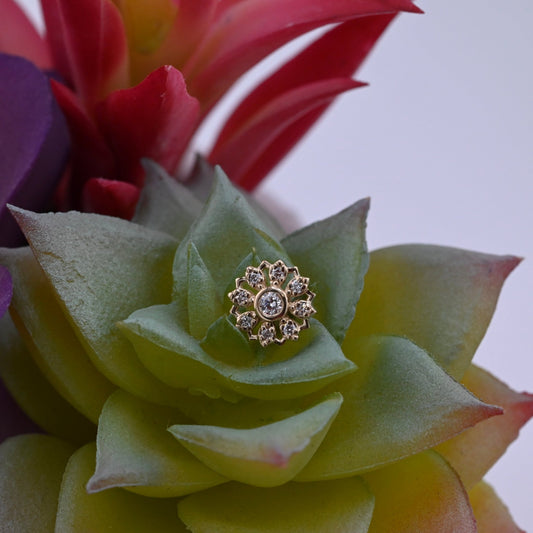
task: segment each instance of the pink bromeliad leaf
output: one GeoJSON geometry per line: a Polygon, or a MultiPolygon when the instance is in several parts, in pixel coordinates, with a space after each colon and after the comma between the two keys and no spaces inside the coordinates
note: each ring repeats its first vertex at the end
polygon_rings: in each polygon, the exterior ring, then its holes
{"type": "Polygon", "coordinates": [[[0,33],[0,51],[10,54],[23,56],[42,69],[47,69],[51,67],[51,60],[49,50],[46,42],[38,33],[24,12],[14,0],[0,0],[0,13],[2,13],[2,30],[0,33]]]}
{"type": "Polygon", "coordinates": [[[217,140],[210,155],[210,161],[221,165],[232,178],[234,182],[247,189],[253,189],[265,176],[293,147],[324,112],[338,93],[363,85],[350,79],[394,17],[388,14],[358,18],[337,26],[277,71],[254,90],[238,107],[226,123],[217,140]]]}
{"type": "Polygon", "coordinates": [[[81,194],[86,181],[94,176],[109,178],[115,176],[115,159],[103,136],[91,118],[83,108],[80,101],[72,91],[62,84],[52,80],[52,88],[56,99],[67,121],[72,141],[71,160],[71,171],[65,175],[56,193],[56,202],[59,208],[65,210],[82,208],[81,194]]]}
{"type": "Polygon", "coordinates": [[[114,89],[126,86],[128,82],[128,60],[126,35],[119,11],[110,0],[78,0],[74,3],[70,0],[41,0],[42,8],[47,30],[47,35],[55,65],[63,77],[73,86],[80,97],[89,108],[98,100],[114,89]]]}
{"type": "Polygon", "coordinates": [[[246,71],[270,53],[291,40],[307,32],[330,23],[341,22],[363,16],[401,11],[419,12],[420,10],[409,0],[331,0],[327,3],[320,0],[252,0],[241,2],[231,0],[221,2],[218,7],[216,17],[202,43],[182,70],[190,85],[190,92],[200,100],[205,108],[210,108],[231,85],[246,71]]]}
{"type": "Polygon", "coordinates": [[[121,181],[98,178],[93,178],[87,181],[83,189],[82,200],[82,207],[84,212],[92,212],[115,217],[123,218],[128,220],[132,218],[135,212],[136,205],[140,195],[140,188],[130,183],[121,181]]]}
{"type": "Polygon", "coordinates": [[[144,175],[140,162],[141,158],[150,158],[156,161],[168,171],[173,172],[178,164],[198,123],[199,102],[188,94],[183,77],[179,71],[170,66],[163,66],[150,74],[145,80],[135,87],[111,93],[97,108],[97,115],[100,127],[116,157],[118,168],[118,178],[140,186],[144,175]]]}

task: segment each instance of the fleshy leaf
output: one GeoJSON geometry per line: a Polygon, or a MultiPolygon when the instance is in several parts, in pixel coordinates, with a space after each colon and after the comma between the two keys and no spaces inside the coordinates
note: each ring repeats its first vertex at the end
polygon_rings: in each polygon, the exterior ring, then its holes
{"type": "Polygon", "coordinates": [[[208,468],[176,442],[168,432],[167,427],[171,424],[186,423],[185,417],[173,409],[153,405],[136,398],[123,391],[118,391],[106,402],[98,427],[96,469],[87,486],[89,492],[96,492],[115,487],[126,487],[145,496],[175,497],[205,489],[227,481],[223,477],[208,468]]]}
{"type": "Polygon", "coordinates": [[[0,319],[8,309],[12,296],[13,290],[11,277],[6,267],[0,266],[0,319]]]}
{"type": "Polygon", "coordinates": [[[376,499],[376,503],[369,533],[398,533],[431,532],[476,533],[476,522],[465,490],[453,469],[436,452],[425,452],[365,475],[364,477],[376,499]]]}
{"type": "Polygon", "coordinates": [[[173,267],[174,289],[173,300],[183,302],[183,293],[187,288],[187,272],[188,242],[193,242],[196,247],[220,292],[220,298],[226,298],[225,289],[235,278],[235,269],[246,255],[255,250],[260,259],[274,262],[279,259],[289,260],[285,257],[272,256],[274,249],[256,230],[271,235],[268,224],[256,213],[245,198],[229,181],[223,172],[217,168],[214,187],[210,197],[202,213],[192,226],[177,251],[173,267]]]}
{"type": "Polygon", "coordinates": [[[387,14],[357,18],[341,24],[328,32],[264,81],[244,99],[226,122],[213,148],[210,159],[222,165],[234,181],[249,190],[254,188],[259,182],[290,150],[301,138],[329,106],[328,102],[313,107],[299,118],[293,115],[282,129],[278,119],[272,122],[275,131],[267,131],[256,140],[261,142],[262,148],[254,163],[245,173],[237,153],[242,154],[242,148],[235,153],[225,149],[229,143],[234,143],[237,136],[244,137],[240,140],[249,146],[250,140],[246,136],[250,123],[264,122],[265,115],[280,107],[273,102],[281,104],[296,88],[311,92],[320,80],[349,80],[372,48],[376,41],[395,15],[387,14]],[[230,160],[223,163],[218,155],[221,151],[230,160]],[[266,143],[269,133],[272,138],[266,143]]]}
{"type": "Polygon", "coordinates": [[[140,190],[137,186],[127,182],[97,178],[91,178],[85,183],[82,193],[82,205],[83,211],[122,218],[129,220],[134,216],[136,204],[140,195],[140,190]]]}
{"type": "Polygon", "coordinates": [[[246,71],[270,53],[296,37],[321,26],[363,16],[384,13],[391,13],[402,10],[417,12],[421,11],[408,0],[364,0],[356,2],[348,0],[331,0],[326,4],[318,0],[254,0],[245,2],[230,2],[219,11],[219,16],[212,24],[203,41],[189,62],[184,66],[183,71],[189,81],[191,93],[198,97],[207,109],[211,107],[226,90],[246,71]]]}
{"type": "Polygon", "coordinates": [[[205,491],[188,497],[181,501],[178,506],[179,516],[192,531],[199,532],[236,533],[311,533],[336,532],[367,533],[371,519],[375,499],[359,477],[334,481],[299,484],[290,483],[282,486],[268,489],[252,487],[233,483],[205,491]]]}
{"type": "Polygon", "coordinates": [[[334,394],[307,410],[283,420],[251,429],[238,429],[215,426],[191,425],[173,425],[168,429],[179,441],[186,448],[208,466],[228,478],[255,486],[270,487],[281,485],[292,479],[306,464],[321,443],[337,413],[342,402],[342,395],[334,394]]]}
{"type": "Polygon", "coordinates": [[[104,376],[95,369],[55,299],[53,292],[32,253],[29,247],[15,249],[0,249],[0,261],[9,266],[12,272],[15,290],[12,305],[11,313],[33,359],[45,377],[60,394],[79,411],[96,424],[105,401],[115,388],[104,376]]]}
{"type": "Polygon", "coordinates": [[[214,281],[206,267],[194,243],[189,243],[188,268],[188,293],[187,297],[189,325],[189,330],[192,336],[198,339],[203,338],[211,324],[219,317],[223,314],[222,304],[219,299],[214,281]]]}
{"type": "Polygon", "coordinates": [[[477,533],[525,533],[514,522],[507,508],[488,484],[481,482],[474,487],[469,493],[470,500],[477,523],[477,533]]]}
{"type": "Polygon", "coordinates": [[[128,64],[126,36],[119,12],[110,0],[78,0],[74,2],[67,0],[42,0],[41,4],[54,63],[63,77],[72,85],[90,110],[95,102],[113,90],[128,85],[128,64]]]}
{"type": "Polygon", "coordinates": [[[463,384],[477,397],[486,402],[503,407],[503,415],[485,421],[469,429],[452,439],[443,443],[436,448],[439,453],[444,456],[461,477],[463,483],[468,490],[478,483],[492,466],[504,453],[507,448],[518,436],[519,429],[533,416],[533,395],[515,392],[484,370],[472,365],[465,374],[463,384]]]}
{"type": "Polygon", "coordinates": [[[171,262],[177,242],[171,237],[122,220],[98,215],[75,213],[38,214],[12,209],[26,236],[43,270],[58,296],[58,301],[72,324],[78,337],[94,364],[108,379],[122,388],[156,403],[176,403],[175,392],[150,375],[139,361],[132,347],[114,325],[136,309],[167,301],[171,279],[171,262]]]}
{"type": "Polygon", "coordinates": [[[321,320],[335,338],[341,343],[355,314],[355,308],[363,287],[363,280],[368,267],[368,256],[365,239],[366,217],[370,202],[366,199],[358,202],[336,215],[297,231],[281,241],[296,264],[313,281],[317,294],[317,319],[321,320]]]}
{"type": "Polygon", "coordinates": [[[143,497],[118,488],[107,490],[101,493],[87,494],[86,485],[94,470],[96,449],[94,444],[88,444],[76,452],[69,461],[65,470],[61,487],[56,524],[56,531],[67,532],[96,532],[111,531],[119,533],[144,533],[151,531],[162,533],[186,533],[186,529],[176,515],[176,502],[172,499],[157,499],[143,497]]]}
{"type": "Polygon", "coordinates": [[[370,267],[364,281],[365,287],[358,305],[358,311],[347,335],[349,339],[371,334],[404,335],[423,348],[451,375],[460,379],[469,365],[490,321],[504,280],[520,260],[511,256],[496,256],[445,247],[422,245],[403,245],[374,251],[370,257],[370,267]]]}
{"type": "Polygon", "coordinates": [[[29,532],[54,533],[57,505],[64,468],[74,449],[71,444],[49,436],[41,435],[25,435],[9,439],[0,446],[0,523],[4,532],[29,532]]]}
{"type": "Polygon", "coordinates": [[[439,367],[428,354],[407,339],[396,337],[374,336],[343,344],[344,351],[353,358],[359,368],[357,372],[331,385],[325,390],[338,391],[343,395],[344,403],[321,447],[296,479],[301,481],[328,479],[347,476],[374,469],[432,447],[482,420],[501,413],[501,409],[486,404],[477,399],[439,367]]]}
{"type": "Polygon", "coordinates": [[[9,316],[5,315],[0,321],[0,374],[8,390],[20,408],[39,426],[47,432],[71,442],[82,444],[94,438],[95,426],[63,399],[44,377],[35,364],[26,349],[9,316]]]}
{"type": "Polygon", "coordinates": [[[47,44],[43,38],[37,31],[29,19],[19,5],[13,0],[0,0],[0,13],[2,13],[2,30],[0,33],[0,52],[25,57],[38,67],[43,70],[51,68],[51,60],[47,44]]]}
{"type": "Polygon", "coordinates": [[[189,188],[179,183],[176,179],[172,179],[160,165],[146,158],[142,162],[145,172],[145,181],[134,216],[132,221],[154,230],[166,233],[180,240],[184,237],[190,226],[199,214],[202,206],[201,202],[190,192],[189,188]]]}
{"type": "Polygon", "coordinates": [[[197,341],[182,328],[176,318],[176,305],[156,306],[135,312],[126,320],[119,325],[134,346],[140,361],[160,380],[172,387],[197,389],[214,398],[220,397],[226,391],[261,399],[295,398],[317,390],[355,369],[355,365],[345,358],[337,343],[320,323],[311,319],[311,328],[303,332],[298,344],[298,351],[291,359],[266,365],[256,364],[252,366],[242,367],[226,364],[210,356],[200,348],[197,341]]]}
{"type": "Polygon", "coordinates": [[[113,92],[97,108],[98,121],[117,159],[119,179],[141,186],[144,174],[140,162],[142,158],[152,158],[170,172],[174,172],[186,147],[197,125],[199,112],[199,102],[189,95],[182,74],[172,66],[163,66],[153,72],[139,84],[131,88],[113,92]]]}
{"type": "Polygon", "coordinates": [[[34,65],[24,58],[0,54],[0,125],[0,190],[0,246],[14,246],[23,244],[23,237],[15,222],[6,208],[6,203],[11,202],[28,209],[41,210],[49,208],[54,190],[58,183],[68,155],[69,141],[67,126],[50,89],[48,78],[34,65]]]}

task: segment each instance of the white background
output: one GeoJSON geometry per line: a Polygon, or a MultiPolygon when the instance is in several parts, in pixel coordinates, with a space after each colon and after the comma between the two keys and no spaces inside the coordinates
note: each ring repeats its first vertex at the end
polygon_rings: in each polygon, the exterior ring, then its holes
{"type": "MultiPolygon", "coordinates": [[[[287,195],[282,206],[302,224],[329,216],[361,197],[372,196],[372,207],[367,232],[370,249],[403,242],[435,243],[500,254],[512,253],[527,258],[506,282],[494,319],[475,360],[518,390],[533,390],[533,366],[530,333],[533,328],[533,73],[533,5],[530,0],[449,0],[418,2],[426,15],[403,14],[389,29],[357,77],[372,84],[344,96],[296,150],[288,157],[259,189],[260,198],[279,198],[287,188],[303,191],[303,198],[287,195]]],[[[522,528],[533,533],[533,423],[529,425],[488,476],[522,528]]],[[[24,4],[35,6],[37,2],[28,0],[24,4]]]]}

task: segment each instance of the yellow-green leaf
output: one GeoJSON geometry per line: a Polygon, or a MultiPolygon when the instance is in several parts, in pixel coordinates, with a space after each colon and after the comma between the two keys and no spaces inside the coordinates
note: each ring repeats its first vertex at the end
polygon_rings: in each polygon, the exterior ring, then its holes
{"type": "Polygon", "coordinates": [[[168,429],[187,449],[212,469],[231,479],[256,486],[269,487],[280,485],[292,479],[306,464],[320,445],[339,409],[342,402],[342,395],[334,394],[305,411],[280,421],[250,429],[238,429],[215,426],[193,425],[173,425],[168,429]]]}
{"type": "Polygon", "coordinates": [[[273,488],[259,488],[233,483],[205,491],[188,497],[180,502],[178,508],[180,517],[193,533],[367,533],[374,505],[374,498],[360,478],[350,478],[333,481],[298,484],[292,483],[273,488]]]}
{"type": "Polygon", "coordinates": [[[96,469],[87,486],[90,492],[96,492],[115,487],[125,487],[143,495],[161,497],[177,497],[211,487],[226,481],[223,477],[208,468],[180,445],[167,431],[169,424],[186,423],[187,419],[176,410],[147,403],[123,391],[116,391],[105,404],[98,427],[96,469]]]}

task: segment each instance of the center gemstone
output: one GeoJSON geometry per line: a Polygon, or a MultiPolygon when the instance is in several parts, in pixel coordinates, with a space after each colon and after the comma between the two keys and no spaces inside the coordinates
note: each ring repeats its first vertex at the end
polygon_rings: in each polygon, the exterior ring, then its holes
{"type": "Polygon", "coordinates": [[[274,319],[283,315],[286,311],[287,303],[285,296],[281,291],[274,289],[267,289],[258,294],[256,302],[256,310],[264,319],[274,319]]]}

